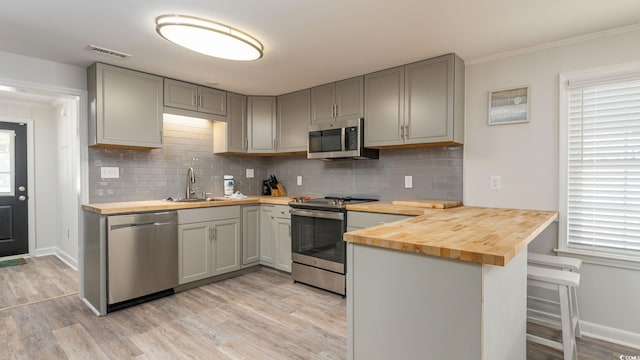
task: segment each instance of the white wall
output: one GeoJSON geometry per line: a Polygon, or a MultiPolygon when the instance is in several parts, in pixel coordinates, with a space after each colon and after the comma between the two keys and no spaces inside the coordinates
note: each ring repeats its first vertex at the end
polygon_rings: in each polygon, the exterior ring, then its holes
{"type": "MultiPolygon", "coordinates": [[[[558,150],[559,74],[562,73],[640,61],[640,31],[630,31],[524,54],[478,63],[468,63],[466,69],[466,113],[464,157],[464,201],[465,205],[554,210],[558,210],[558,150]],[[516,87],[529,84],[531,93],[531,108],[530,123],[492,126],[487,126],[488,90],[516,87]],[[502,191],[489,190],[489,178],[493,175],[502,176],[502,191]]],[[[597,329],[613,328],[630,334],[635,339],[640,339],[640,313],[637,306],[640,295],[640,271],[585,264],[579,294],[581,320],[595,324],[597,329]]],[[[546,253],[557,246],[557,225],[535,240],[529,247],[546,253]]]]}
{"type": "MultiPolygon", "coordinates": [[[[71,121],[71,128],[60,131],[68,134],[69,138],[63,141],[70,141],[69,149],[73,163],[63,165],[72,167],[71,172],[72,188],[68,189],[70,193],[63,200],[70,200],[61,205],[59,186],[65,186],[66,179],[59,180],[58,164],[59,166],[58,146],[60,118],[56,114],[55,105],[25,105],[20,111],[34,119],[35,155],[35,163],[36,169],[34,191],[36,214],[36,226],[35,255],[55,253],[73,266],[77,266],[79,224],[77,217],[80,205],[87,198],[86,185],[83,186],[85,193],[78,193],[80,186],[79,182],[86,184],[86,146],[87,142],[86,107],[86,68],[78,67],[0,51],[0,85],[11,85],[23,92],[34,94],[41,94],[61,98],[61,103],[68,104],[71,121]],[[65,220],[59,225],[58,212],[63,212],[73,218],[65,220]],[[69,237],[61,237],[67,226],[73,228],[69,237]],[[81,180],[81,163],[84,169],[81,180]]],[[[0,91],[0,98],[4,97],[0,91]]]]}
{"type": "Polygon", "coordinates": [[[7,79],[36,84],[74,89],[86,90],[86,69],[80,67],[68,65],[0,51],[0,79],[7,79]]]}

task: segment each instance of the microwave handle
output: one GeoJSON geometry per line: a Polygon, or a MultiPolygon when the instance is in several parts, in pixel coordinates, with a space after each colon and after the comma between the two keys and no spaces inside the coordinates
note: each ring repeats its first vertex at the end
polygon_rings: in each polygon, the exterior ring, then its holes
{"type": "Polygon", "coordinates": [[[343,127],[339,130],[341,130],[341,151],[346,151],[346,143],[345,127],[343,127]]]}

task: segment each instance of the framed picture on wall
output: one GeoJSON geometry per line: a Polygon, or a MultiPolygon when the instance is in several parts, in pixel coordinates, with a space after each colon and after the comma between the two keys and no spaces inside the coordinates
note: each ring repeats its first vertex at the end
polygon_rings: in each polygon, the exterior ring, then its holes
{"type": "Polygon", "coordinates": [[[488,125],[497,125],[529,122],[530,108],[530,90],[528,86],[515,88],[495,90],[489,92],[489,102],[488,125]]]}

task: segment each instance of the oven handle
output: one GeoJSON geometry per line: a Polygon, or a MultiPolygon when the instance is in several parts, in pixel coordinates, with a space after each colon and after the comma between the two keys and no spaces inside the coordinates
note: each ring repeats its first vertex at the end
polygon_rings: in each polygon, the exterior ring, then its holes
{"type": "Polygon", "coordinates": [[[313,210],[291,209],[289,211],[291,215],[298,216],[315,218],[319,218],[344,221],[344,214],[341,212],[333,212],[313,210]]]}

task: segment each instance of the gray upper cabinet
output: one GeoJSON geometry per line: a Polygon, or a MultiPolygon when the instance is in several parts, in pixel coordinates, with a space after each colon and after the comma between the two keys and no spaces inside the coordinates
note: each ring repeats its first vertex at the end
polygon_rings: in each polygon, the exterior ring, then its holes
{"type": "Polygon", "coordinates": [[[308,125],[309,127],[311,113],[310,108],[310,90],[306,89],[298,92],[282,95],[277,98],[277,148],[278,152],[302,152],[307,150],[308,125]]]}
{"type": "Polygon", "coordinates": [[[214,129],[214,153],[243,153],[247,151],[247,97],[243,95],[227,93],[227,115],[224,121],[216,121],[213,123],[214,129]]]}
{"type": "Polygon", "coordinates": [[[367,75],[365,79],[366,96],[365,103],[365,146],[376,147],[423,144],[463,144],[464,102],[464,62],[454,54],[446,55],[396,68],[367,75]]]}
{"type": "Polygon", "coordinates": [[[247,152],[252,153],[276,153],[276,98],[264,96],[252,96],[247,98],[247,121],[248,145],[247,152]]]}
{"type": "Polygon", "coordinates": [[[327,122],[349,118],[362,117],[364,113],[364,101],[363,90],[364,76],[356,77],[329,84],[318,86],[311,89],[311,124],[327,122]]]}
{"type": "Polygon", "coordinates": [[[89,131],[90,135],[89,144],[95,146],[107,146],[153,148],[162,148],[162,129],[163,117],[162,94],[162,78],[157,76],[99,63],[95,63],[87,69],[87,80],[89,100],[89,131]]]}
{"type": "Polygon", "coordinates": [[[403,140],[402,132],[404,120],[404,66],[394,68],[366,75],[365,80],[365,122],[364,126],[366,146],[384,146],[401,144],[403,140]]]}
{"type": "Polygon", "coordinates": [[[225,116],[227,111],[226,106],[226,92],[217,89],[209,88],[171,79],[164,79],[164,106],[168,108],[166,112],[182,115],[188,115],[209,118],[206,116],[200,116],[197,114],[190,114],[179,111],[180,110],[192,111],[209,114],[225,116]]]}

